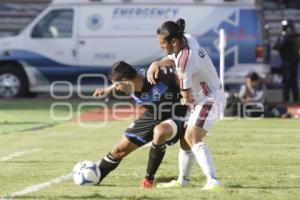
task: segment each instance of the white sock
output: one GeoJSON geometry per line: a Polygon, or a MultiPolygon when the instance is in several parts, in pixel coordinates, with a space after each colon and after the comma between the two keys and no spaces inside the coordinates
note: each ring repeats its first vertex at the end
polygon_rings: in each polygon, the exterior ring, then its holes
{"type": "Polygon", "coordinates": [[[201,142],[199,142],[192,147],[192,151],[194,154],[198,163],[200,166],[208,181],[212,179],[217,179],[216,176],[217,178],[216,170],[213,163],[212,157],[209,150],[207,145],[205,143],[201,142]]]}
{"type": "Polygon", "coordinates": [[[192,151],[186,151],[180,148],[179,153],[178,163],[179,165],[179,175],[178,180],[181,185],[186,185],[189,183],[192,167],[195,159],[194,155],[192,151]]]}

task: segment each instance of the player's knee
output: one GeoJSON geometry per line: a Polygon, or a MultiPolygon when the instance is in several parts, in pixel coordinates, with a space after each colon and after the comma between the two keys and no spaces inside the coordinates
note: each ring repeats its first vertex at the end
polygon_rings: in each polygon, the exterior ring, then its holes
{"type": "Polygon", "coordinates": [[[154,131],[154,135],[158,135],[156,136],[161,135],[165,132],[164,127],[164,126],[160,124],[156,126],[155,125],[154,131]]]}
{"type": "Polygon", "coordinates": [[[180,141],[180,145],[181,149],[182,149],[186,151],[190,151],[191,149],[191,148],[185,139],[186,138],[181,138],[180,141]]]}
{"type": "Polygon", "coordinates": [[[116,145],[112,150],[111,154],[112,154],[115,158],[120,159],[124,158],[127,154],[128,155],[129,152],[125,149],[127,148],[123,148],[118,145],[116,145]]]}
{"type": "Polygon", "coordinates": [[[189,145],[191,143],[193,139],[193,135],[191,133],[187,132],[185,132],[184,139],[189,145]]]}
{"type": "Polygon", "coordinates": [[[186,131],[184,137],[185,141],[190,145],[191,145],[195,143],[197,138],[197,134],[196,134],[192,131],[186,131]]]}
{"type": "Polygon", "coordinates": [[[193,126],[192,127],[188,127],[186,130],[184,138],[189,145],[190,147],[191,145],[191,147],[197,143],[202,141],[202,138],[206,135],[206,131],[203,129],[199,127],[193,126]]]}
{"type": "Polygon", "coordinates": [[[153,141],[155,144],[161,144],[165,142],[172,134],[172,130],[170,126],[167,124],[160,124],[158,125],[154,128],[154,132],[153,141]]]}

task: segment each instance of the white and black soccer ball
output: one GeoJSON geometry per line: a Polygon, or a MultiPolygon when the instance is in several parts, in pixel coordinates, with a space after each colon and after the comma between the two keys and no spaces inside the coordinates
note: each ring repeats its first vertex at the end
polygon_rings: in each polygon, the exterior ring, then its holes
{"type": "Polygon", "coordinates": [[[74,166],[72,174],[73,174],[73,179],[76,185],[94,185],[98,183],[100,179],[101,176],[99,167],[95,163],[91,161],[85,160],[86,161],[81,161],[74,166]]]}

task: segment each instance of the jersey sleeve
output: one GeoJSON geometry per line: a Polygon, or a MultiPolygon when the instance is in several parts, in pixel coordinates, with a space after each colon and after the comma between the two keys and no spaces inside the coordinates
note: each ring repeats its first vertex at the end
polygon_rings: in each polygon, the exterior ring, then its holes
{"type": "Polygon", "coordinates": [[[170,54],[172,55],[167,55],[167,56],[170,60],[175,61],[176,59],[175,58],[175,54],[170,54]]]}

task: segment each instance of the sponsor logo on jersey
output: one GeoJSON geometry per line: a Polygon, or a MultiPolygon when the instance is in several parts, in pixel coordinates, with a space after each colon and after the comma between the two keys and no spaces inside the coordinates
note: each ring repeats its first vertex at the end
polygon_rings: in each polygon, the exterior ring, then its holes
{"type": "Polygon", "coordinates": [[[205,52],[204,49],[200,48],[198,51],[198,55],[202,58],[206,57],[205,56],[205,52]]]}

